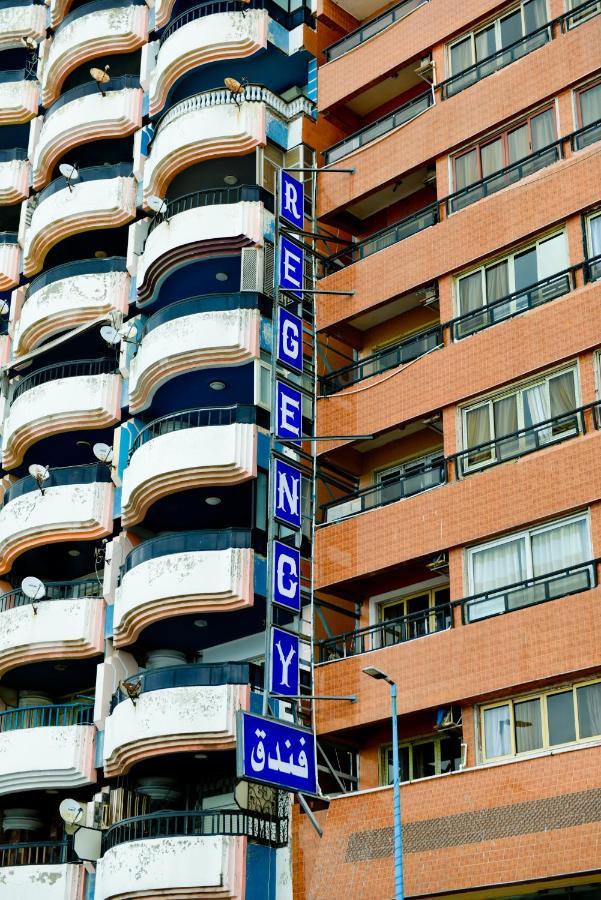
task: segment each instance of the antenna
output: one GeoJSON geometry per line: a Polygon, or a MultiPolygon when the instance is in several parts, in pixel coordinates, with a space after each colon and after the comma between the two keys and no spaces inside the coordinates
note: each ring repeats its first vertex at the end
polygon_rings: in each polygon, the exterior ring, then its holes
{"type": "Polygon", "coordinates": [[[92,79],[96,81],[99,89],[103,97],[106,96],[106,92],[103,90],[102,85],[107,83],[110,81],[110,77],[108,73],[110,67],[107,63],[103,69],[92,67],[89,71],[92,79]]]}
{"type": "Polygon", "coordinates": [[[59,171],[64,178],[65,178],[70,192],[73,190],[71,182],[79,180],[79,172],[76,166],[68,164],[60,164],[59,167],[59,171]]]}
{"type": "Polygon", "coordinates": [[[36,601],[46,597],[46,588],[43,582],[34,576],[26,576],[21,583],[21,590],[24,595],[33,601],[32,607],[34,615],[37,614],[37,606],[36,601]]]}
{"type": "Polygon", "coordinates": [[[100,334],[104,341],[111,346],[113,346],[119,343],[121,339],[119,332],[113,326],[105,325],[100,328],[100,334]]]}
{"type": "Polygon", "coordinates": [[[35,479],[42,495],[44,495],[45,491],[43,487],[44,482],[48,480],[50,473],[49,467],[37,464],[33,464],[29,466],[28,471],[30,476],[35,479]]]}
{"type": "Polygon", "coordinates": [[[239,108],[241,101],[244,97],[245,89],[248,84],[247,78],[243,78],[241,82],[231,77],[226,77],[224,80],[225,87],[229,90],[231,97],[239,108]]]}
{"type": "Polygon", "coordinates": [[[95,457],[101,462],[110,465],[113,459],[113,448],[105,443],[95,443],[92,448],[95,457]]]}

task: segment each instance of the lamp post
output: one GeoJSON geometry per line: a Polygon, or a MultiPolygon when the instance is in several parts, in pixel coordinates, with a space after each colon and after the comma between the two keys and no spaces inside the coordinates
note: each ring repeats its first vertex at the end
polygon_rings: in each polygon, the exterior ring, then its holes
{"type": "Polygon", "coordinates": [[[397,704],[397,684],[385,673],[373,666],[369,666],[361,670],[367,675],[377,680],[385,680],[390,687],[391,693],[392,717],[393,778],[393,802],[394,840],[393,844],[394,854],[395,900],[404,900],[403,864],[402,857],[402,836],[400,790],[400,777],[398,739],[397,704]]]}

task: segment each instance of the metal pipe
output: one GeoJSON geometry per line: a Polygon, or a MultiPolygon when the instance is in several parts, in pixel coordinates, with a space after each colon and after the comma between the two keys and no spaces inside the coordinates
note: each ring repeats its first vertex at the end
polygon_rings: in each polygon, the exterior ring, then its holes
{"type": "Polygon", "coordinates": [[[394,826],[393,834],[394,838],[394,866],[395,888],[395,900],[404,900],[403,864],[402,859],[402,837],[401,814],[399,754],[398,739],[397,700],[397,683],[390,681],[392,712],[393,773],[393,804],[394,826]]]}

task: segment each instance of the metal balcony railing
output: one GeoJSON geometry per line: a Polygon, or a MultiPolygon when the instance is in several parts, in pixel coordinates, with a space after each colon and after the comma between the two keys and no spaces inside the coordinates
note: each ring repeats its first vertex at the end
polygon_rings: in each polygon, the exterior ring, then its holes
{"type": "Polygon", "coordinates": [[[24,393],[43,384],[63,378],[95,376],[105,374],[114,374],[119,370],[115,358],[94,358],[90,359],[66,362],[43,367],[25,376],[15,384],[11,402],[13,402],[24,393]]]}
{"type": "Polygon", "coordinates": [[[446,208],[449,215],[457,212],[476,202],[509,186],[557,162],[564,157],[562,145],[564,139],[559,139],[553,143],[518,161],[446,197],[446,208]]]}
{"type": "Polygon", "coordinates": [[[191,209],[209,206],[230,204],[248,201],[261,201],[269,211],[273,211],[273,195],[260,186],[254,185],[241,185],[239,186],[201,190],[180,197],[168,202],[166,212],[156,216],[151,220],[148,235],[162,222],[191,209]]]}
{"type": "Polygon", "coordinates": [[[191,409],[167,415],[155,420],[144,427],[135,438],[130,451],[130,458],[142,446],[155,438],[172,432],[190,428],[219,426],[235,424],[256,424],[256,407],[249,405],[233,405],[226,407],[210,407],[191,409]]]}
{"type": "Polygon", "coordinates": [[[587,1],[578,5],[573,5],[572,9],[562,15],[560,19],[562,31],[566,32],[580,25],[601,13],[601,0],[585,0],[587,1]]]}
{"type": "MultiPolygon", "coordinates": [[[[43,484],[44,490],[57,486],[61,486],[94,483],[99,482],[108,483],[112,482],[110,466],[100,463],[91,463],[91,464],[50,469],[49,477],[43,484]]],[[[38,483],[33,477],[28,475],[13,484],[5,491],[3,499],[4,505],[24,494],[41,489],[38,483]]]]}
{"type": "Polygon", "coordinates": [[[526,35],[513,43],[436,85],[437,89],[440,89],[442,100],[447,99],[457,94],[490,75],[543,46],[551,40],[552,36],[551,23],[547,23],[542,27],[526,35]]]}
{"type": "Polygon", "coordinates": [[[17,866],[43,866],[64,864],[72,860],[68,842],[64,841],[46,841],[24,842],[9,844],[0,844],[0,868],[11,868],[17,866]]]}
{"type": "Polygon", "coordinates": [[[0,232],[0,244],[18,244],[18,233],[3,231],[5,232],[0,232]]]}
{"type": "Polygon", "coordinates": [[[417,117],[431,107],[434,101],[432,91],[428,90],[404,104],[397,109],[374,121],[348,137],[340,141],[324,151],[325,163],[329,165],[338,161],[349,154],[417,117]]]}
{"type": "Polygon", "coordinates": [[[27,298],[37,291],[56,282],[81,275],[92,274],[102,274],[110,272],[127,272],[126,258],[122,257],[110,257],[101,259],[93,258],[66,263],[53,267],[39,275],[27,285],[27,298]]]}
{"type": "MultiPolygon", "coordinates": [[[[160,47],[173,34],[182,27],[201,18],[220,13],[240,13],[244,10],[239,0],[207,0],[202,3],[185,11],[173,19],[162,32],[160,39],[160,47]]],[[[272,0],[252,0],[251,9],[267,10],[270,17],[289,30],[294,28],[301,24],[310,24],[312,20],[312,14],[309,6],[303,2],[296,10],[288,11],[272,0]]]]}
{"type": "MultiPolygon", "coordinates": [[[[88,167],[79,170],[77,181],[72,182],[74,191],[76,186],[84,183],[99,180],[107,180],[122,177],[133,177],[132,163],[121,163],[88,167]]],[[[47,199],[55,193],[68,187],[67,179],[63,176],[59,176],[36,195],[38,204],[47,199]]]]}
{"type": "Polygon", "coordinates": [[[443,346],[443,325],[437,326],[410,336],[367,357],[325,375],[320,379],[324,395],[330,395],[347,387],[372,376],[412,361],[438,347],[443,346]]]}
{"type": "Polygon", "coordinates": [[[331,523],[347,517],[398,501],[446,483],[446,463],[444,457],[425,464],[417,464],[412,469],[407,471],[395,481],[390,481],[357,491],[322,505],[323,519],[325,523],[331,523]]]}
{"type": "Polygon", "coordinates": [[[519,290],[459,316],[449,322],[452,340],[457,341],[484,329],[565,295],[575,288],[575,273],[580,266],[575,266],[544,279],[525,289],[519,290]]]}
{"type": "Polygon", "coordinates": [[[217,811],[193,811],[176,812],[167,811],[124,819],[111,826],[103,837],[103,852],[124,843],[148,839],[185,836],[189,837],[204,836],[235,836],[246,837],[258,843],[276,847],[286,846],[288,838],[288,823],[286,818],[279,818],[260,813],[231,810],[217,811]]]}
{"type": "Polygon", "coordinates": [[[132,549],[126,557],[120,571],[120,579],[132,569],[148,560],[178,553],[232,549],[245,549],[251,547],[251,530],[242,528],[226,528],[228,529],[191,531],[161,535],[145,541],[132,549]]]}
{"type": "Polygon", "coordinates": [[[376,624],[329,638],[317,642],[318,662],[326,662],[342,659],[406,642],[446,630],[452,627],[452,603],[444,603],[423,611],[392,619],[381,621],[376,624]]]}
{"type": "Polygon", "coordinates": [[[587,282],[593,282],[599,280],[601,277],[601,254],[596,256],[588,258],[584,263],[585,271],[585,275],[587,282]]]}
{"type": "Polygon", "coordinates": [[[261,308],[265,315],[270,313],[271,307],[260,294],[253,292],[242,292],[225,294],[221,295],[211,294],[202,295],[179,301],[159,310],[148,318],[143,327],[141,336],[142,338],[150,332],[163,324],[180,318],[205,312],[226,311],[261,308]]]}
{"type": "MultiPolygon", "coordinates": [[[[205,663],[183,664],[178,666],[157,668],[139,672],[126,680],[131,683],[141,683],[140,693],[147,693],[174,688],[192,686],[197,687],[218,686],[230,684],[249,685],[254,689],[263,688],[263,669],[252,662],[232,662],[230,663],[205,663]]],[[[116,691],[112,697],[110,710],[111,714],[117,706],[129,698],[120,691],[116,691]]]]}
{"type": "Polygon", "coordinates": [[[0,150],[0,162],[10,162],[19,160],[23,161],[28,158],[26,148],[17,147],[13,148],[0,150]]]}
{"type": "Polygon", "coordinates": [[[581,150],[601,140],[601,120],[598,120],[583,127],[572,133],[571,138],[571,146],[573,151],[581,150]]]}
{"type": "Polygon", "coordinates": [[[78,725],[91,725],[93,721],[93,704],[55,704],[43,706],[22,707],[5,711],[0,713],[0,732],[5,732],[28,728],[59,727],[78,725]]]}
{"type": "Polygon", "coordinates": [[[24,594],[19,587],[0,595],[0,613],[19,607],[50,601],[58,600],[88,598],[102,598],[103,594],[102,587],[96,578],[72,581],[45,582],[45,594],[43,599],[36,600],[24,594]]]}
{"type": "Polygon", "coordinates": [[[14,70],[7,70],[0,72],[0,83],[9,83],[27,80],[37,80],[37,76],[36,72],[29,69],[18,69],[14,70]]]}
{"type": "MultiPolygon", "coordinates": [[[[76,100],[89,95],[100,94],[99,85],[93,80],[77,86],[67,91],[58,98],[49,108],[45,113],[44,118],[45,122],[59,109],[76,100]]],[[[121,75],[110,79],[106,84],[102,85],[102,90],[105,94],[108,93],[121,91],[127,89],[141,89],[139,76],[135,75],[121,75]]],[[[70,121],[70,127],[74,126],[70,121]]]]}
{"type": "Polygon", "coordinates": [[[391,25],[407,16],[415,10],[430,0],[403,0],[367,22],[323,50],[327,62],[333,61],[386,29],[391,25]]]}
{"type": "Polygon", "coordinates": [[[591,560],[558,570],[464,598],[460,601],[463,623],[467,624],[477,621],[588,590],[597,586],[597,567],[599,560],[591,560]]]}

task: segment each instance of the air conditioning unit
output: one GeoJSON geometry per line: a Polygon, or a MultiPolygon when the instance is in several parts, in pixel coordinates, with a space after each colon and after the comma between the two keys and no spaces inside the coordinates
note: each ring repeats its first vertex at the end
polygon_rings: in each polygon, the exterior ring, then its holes
{"type": "Polygon", "coordinates": [[[243,248],[241,252],[241,271],[240,290],[263,293],[270,297],[274,297],[274,248],[272,243],[266,242],[264,248],[243,248]]]}

